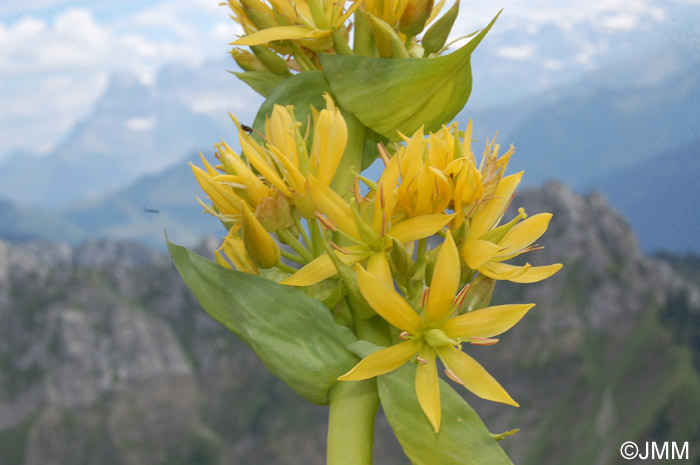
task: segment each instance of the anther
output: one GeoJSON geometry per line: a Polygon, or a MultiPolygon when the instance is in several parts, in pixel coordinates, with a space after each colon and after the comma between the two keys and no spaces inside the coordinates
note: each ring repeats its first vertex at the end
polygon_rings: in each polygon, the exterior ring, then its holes
{"type": "Polygon", "coordinates": [[[474,345],[482,345],[484,346],[493,345],[499,342],[499,339],[493,338],[475,337],[471,337],[469,340],[470,343],[474,345]]]}
{"type": "Polygon", "coordinates": [[[334,249],[346,255],[350,255],[352,253],[346,249],[342,248],[332,241],[331,240],[330,244],[334,249]]]}
{"type": "Polygon", "coordinates": [[[317,211],[316,210],[315,214],[319,221],[325,226],[332,231],[335,232],[337,231],[337,226],[330,220],[321,214],[317,211]]]}
{"type": "Polygon", "coordinates": [[[456,375],[452,369],[448,368],[445,368],[445,373],[449,379],[461,385],[464,385],[464,382],[456,375]]]}

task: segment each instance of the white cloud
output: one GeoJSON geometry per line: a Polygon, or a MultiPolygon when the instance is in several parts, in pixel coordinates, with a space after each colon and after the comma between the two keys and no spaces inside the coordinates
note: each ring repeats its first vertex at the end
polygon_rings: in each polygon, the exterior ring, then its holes
{"type": "Polygon", "coordinates": [[[156,115],[151,115],[144,117],[138,117],[128,118],[124,123],[124,127],[129,130],[134,131],[145,131],[150,130],[156,127],[158,121],[156,115]]]}
{"type": "Polygon", "coordinates": [[[527,44],[526,45],[512,46],[503,46],[496,49],[496,55],[500,57],[512,60],[521,61],[530,58],[534,55],[535,51],[535,47],[531,45],[527,44]]]}
{"type": "Polygon", "coordinates": [[[609,29],[621,31],[628,31],[634,29],[638,24],[638,17],[634,15],[630,14],[626,14],[618,14],[613,16],[609,16],[602,18],[601,24],[605,27],[609,29]]]}

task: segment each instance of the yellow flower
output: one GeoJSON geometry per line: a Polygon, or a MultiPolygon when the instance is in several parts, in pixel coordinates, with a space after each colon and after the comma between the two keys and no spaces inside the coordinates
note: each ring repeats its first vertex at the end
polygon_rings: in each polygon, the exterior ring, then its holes
{"type": "Polygon", "coordinates": [[[332,30],[341,30],[347,20],[359,6],[360,2],[355,3],[345,10],[345,0],[299,0],[292,2],[285,0],[271,0],[267,2],[259,0],[229,0],[229,5],[234,13],[233,19],[242,26],[247,35],[235,41],[232,45],[246,45],[250,46],[285,40],[297,41],[305,47],[313,50],[324,51],[331,49],[333,45],[332,30]]]}
{"type": "Polygon", "coordinates": [[[551,276],[562,268],[562,264],[556,264],[534,267],[527,263],[521,266],[507,264],[503,262],[523,253],[536,249],[533,243],[544,234],[553,215],[547,213],[541,213],[526,219],[525,211],[520,209],[518,216],[507,224],[497,227],[510,202],[523,172],[500,179],[492,196],[475,214],[471,215],[469,228],[461,250],[461,255],[468,267],[491,278],[499,280],[508,280],[520,283],[529,283],[541,281],[551,276]]]}
{"type": "MultiPolygon", "coordinates": [[[[394,192],[398,177],[398,159],[392,159],[379,180],[375,194],[371,199],[363,199],[359,193],[359,186],[355,190],[356,197],[350,203],[342,198],[338,193],[312,176],[308,177],[308,183],[310,194],[317,211],[327,217],[329,226],[343,234],[347,239],[356,245],[344,246],[336,256],[348,266],[368,259],[368,269],[389,284],[392,280],[389,263],[386,255],[393,245],[392,237],[404,244],[433,235],[449,222],[451,216],[444,214],[431,214],[408,219],[393,221],[392,214],[395,197],[394,192]]],[[[308,286],[335,275],[337,271],[330,257],[325,253],[303,267],[293,275],[279,283],[296,286],[308,286]]]]}
{"type": "Polygon", "coordinates": [[[456,296],[460,278],[460,262],[456,246],[449,232],[439,252],[426,302],[420,316],[395,290],[380,279],[358,266],[357,273],[359,289],[372,308],[387,321],[404,332],[403,337],[406,341],[380,350],[366,357],[347,373],[341,376],[339,380],[363,380],[395,370],[415,356],[418,363],[415,381],[415,388],[420,406],[436,432],[440,430],[441,410],[436,358],[440,358],[449,377],[480,397],[489,400],[519,406],[499,383],[477,362],[461,350],[461,343],[488,344],[498,341],[491,338],[508,330],[520,320],[535,304],[493,306],[451,318],[465,293],[465,288],[456,296]]]}

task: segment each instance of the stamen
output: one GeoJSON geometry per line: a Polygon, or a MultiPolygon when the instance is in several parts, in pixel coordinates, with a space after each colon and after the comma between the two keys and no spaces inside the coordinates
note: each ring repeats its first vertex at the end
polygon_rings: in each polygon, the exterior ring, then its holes
{"type": "Polygon", "coordinates": [[[352,253],[349,251],[339,246],[332,241],[331,240],[330,244],[333,248],[342,253],[346,255],[350,255],[352,253]]]}
{"type": "Polygon", "coordinates": [[[390,160],[390,157],[386,149],[382,143],[378,143],[377,145],[379,153],[380,156],[386,168],[390,160]]]}
{"type": "Polygon", "coordinates": [[[355,199],[358,204],[362,204],[363,197],[361,194],[359,181],[359,177],[355,175],[354,182],[354,192],[353,192],[355,199]]]}
{"type": "Polygon", "coordinates": [[[408,340],[410,336],[411,335],[407,332],[405,331],[401,333],[400,332],[399,339],[404,340],[408,340]]]}
{"type": "Polygon", "coordinates": [[[464,382],[456,375],[452,369],[446,367],[445,372],[448,378],[449,378],[453,381],[461,385],[464,385],[464,382]]]}
{"type": "Polygon", "coordinates": [[[470,288],[470,284],[468,282],[459,292],[455,298],[453,302],[453,307],[457,308],[461,307],[462,304],[466,297],[468,293],[470,288]]]}
{"type": "Polygon", "coordinates": [[[332,231],[335,232],[337,231],[337,226],[330,220],[321,214],[320,212],[316,211],[315,214],[318,220],[325,226],[332,231]]]}
{"type": "Polygon", "coordinates": [[[421,305],[424,309],[427,305],[429,293],[429,287],[426,287],[423,291],[421,302],[421,305]]]}
{"type": "Polygon", "coordinates": [[[428,361],[423,358],[419,356],[415,359],[422,365],[427,365],[428,361]]]}
{"type": "Polygon", "coordinates": [[[493,345],[499,342],[499,339],[492,338],[476,337],[471,337],[469,341],[471,344],[476,345],[480,345],[484,346],[493,345]]]}
{"type": "Polygon", "coordinates": [[[380,236],[382,239],[385,235],[387,227],[387,218],[386,213],[384,210],[382,213],[382,218],[381,227],[380,236]]]}

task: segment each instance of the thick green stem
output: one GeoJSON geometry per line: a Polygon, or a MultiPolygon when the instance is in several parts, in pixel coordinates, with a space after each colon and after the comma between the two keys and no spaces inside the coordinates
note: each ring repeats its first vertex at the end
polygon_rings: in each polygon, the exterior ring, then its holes
{"type": "Polygon", "coordinates": [[[330,391],[330,407],[327,443],[327,465],[372,465],[374,423],[379,403],[375,379],[360,381],[340,381],[333,386],[330,391]]]}
{"type": "MultiPolygon", "coordinates": [[[[327,465],[372,465],[373,439],[374,426],[379,402],[375,378],[362,381],[341,381],[332,387],[330,393],[330,407],[327,449],[327,465]]],[[[378,316],[368,319],[362,319],[355,317],[355,327],[358,338],[369,341],[381,346],[387,346],[391,344],[391,339],[386,322],[378,316]]]]}

